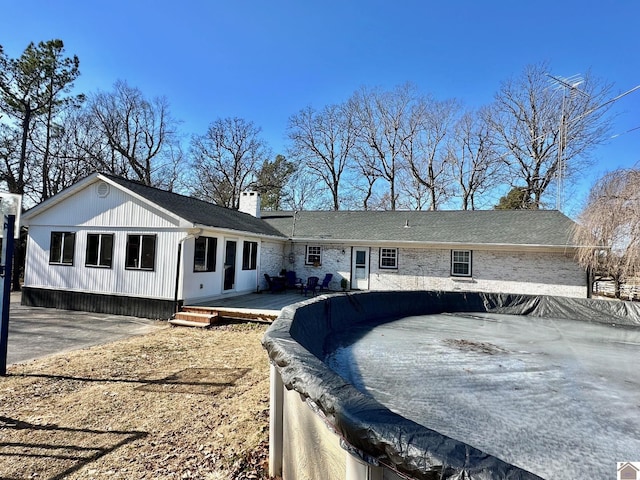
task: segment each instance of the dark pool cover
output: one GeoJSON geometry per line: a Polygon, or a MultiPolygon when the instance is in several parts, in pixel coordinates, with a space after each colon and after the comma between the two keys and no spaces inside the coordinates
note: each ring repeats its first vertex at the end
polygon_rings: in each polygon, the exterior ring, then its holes
{"type": "MultiPolygon", "coordinates": [[[[370,395],[363,393],[325,364],[329,346],[343,332],[411,316],[447,313],[491,313],[586,321],[635,330],[640,328],[640,309],[636,303],[540,296],[455,292],[366,292],[317,298],[285,309],[265,334],[263,342],[272,362],[278,369],[287,388],[295,390],[317,405],[335,429],[351,446],[409,476],[422,479],[463,479],[478,480],[501,479],[533,479],[541,477],[462,442],[425,427],[391,411],[370,395]]],[[[575,328],[580,329],[583,323],[575,321],[575,328]]],[[[571,463],[558,468],[572,469],[571,463]]],[[[617,461],[636,461],[624,458],[617,461]]],[[[610,472],[616,471],[613,463],[610,472]]]]}

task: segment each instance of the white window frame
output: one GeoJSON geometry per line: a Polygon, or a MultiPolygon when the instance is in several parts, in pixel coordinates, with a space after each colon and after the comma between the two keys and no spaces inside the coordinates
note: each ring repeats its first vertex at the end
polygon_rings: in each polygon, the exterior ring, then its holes
{"type": "Polygon", "coordinates": [[[472,250],[451,250],[451,276],[458,277],[472,277],[472,250]],[[456,266],[466,266],[466,272],[456,272],[456,266]],[[459,254],[463,254],[469,257],[466,259],[461,259],[459,254]]]}
{"type": "Polygon", "coordinates": [[[379,269],[398,269],[398,248],[381,247],[379,253],[379,269]],[[390,260],[392,264],[384,264],[389,263],[390,260]]]}
{"type": "Polygon", "coordinates": [[[322,246],[316,245],[307,245],[305,253],[305,265],[311,265],[318,266],[322,265],[322,246]],[[314,259],[317,258],[317,260],[314,259]]]}

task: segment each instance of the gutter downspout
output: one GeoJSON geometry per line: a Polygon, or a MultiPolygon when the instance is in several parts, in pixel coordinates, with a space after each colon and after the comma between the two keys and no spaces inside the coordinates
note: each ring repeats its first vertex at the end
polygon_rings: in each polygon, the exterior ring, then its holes
{"type": "Polygon", "coordinates": [[[183,239],[178,244],[177,256],[176,273],[175,283],[174,298],[174,314],[179,312],[178,298],[179,290],[180,273],[181,271],[182,247],[183,239]]]}

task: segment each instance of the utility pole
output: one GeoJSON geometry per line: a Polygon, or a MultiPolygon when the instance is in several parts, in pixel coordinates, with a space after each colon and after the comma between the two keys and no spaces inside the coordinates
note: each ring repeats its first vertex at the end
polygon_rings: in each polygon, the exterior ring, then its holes
{"type": "Polygon", "coordinates": [[[1,266],[2,292],[2,301],[0,304],[0,376],[6,376],[7,361],[8,341],[9,312],[12,274],[12,270],[14,243],[15,215],[6,215],[4,223],[4,235],[2,245],[2,258],[4,262],[1,266]]]}
{"type": "Polygon", "coordinates": [[[0,303],[0,376],[6,376],[8,343],[9,312],[12,281],[12,272],[14,248],[14,240],[19,237],[20,228],[19,221],[21,210],[22,196],[14,194],[0,192],[0,218],[3,219],[3,230],[2,245],[0,261],[0,278],[2,297],[0,303]]]}
{"type": "Polygon", "coordinates": [[[567,144],[569,127],[574,123],[588,116],[597,110],[615,102],[624,97],[640,89],[640,84],[592,108],[575,118],[571,118],[567,119],[567,99],[571,100],[580,94],[588,99],[592,98],[587,93],[577,87],[584,82],[578,75],[566,78],[557,77],[547,73],[546,75],[563,90],[562,107],[558,136],[558,156],[556,176],[557,182],[557,188],[556,209],[561,211],[564,203],[564,178],[566,169],[564,155],[567,144]],[[567,98],[567,91],[570,93],[567,98]]]}
{"type": "Polygon", "coordinates": [[[569,100],[579,93],[588,99],[589,95],[577,87],[584,82],[579,76],[575,75],[571,77],[565,78],[556,77],[550,74],[546,74],[562,89],[562,105],[558,132],[557,163],[556,176],[557,189],[556,196],[556,210],[562,211],[564,203],[564,184],[565,168],[564,152],[566,148],[568,127],[566,119],[567,101],[567,89],[569,92],[569,100]]]}

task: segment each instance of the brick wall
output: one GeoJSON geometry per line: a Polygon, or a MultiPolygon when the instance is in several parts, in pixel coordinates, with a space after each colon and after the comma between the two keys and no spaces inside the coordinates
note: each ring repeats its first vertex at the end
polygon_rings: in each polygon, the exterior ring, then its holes
{"type": "MultiPolygon", "coordinates": [[[[451,262],[451,249],[415,249],[399,248],[398,253],[398,270],[379,269],[379,247],[370,247],[370,290],[416,290],[477,291],[551,295],[585,298],[587,294],[586,274],[571,256],[558,253],[534,253],[474,250],[472,254],[472,277],[454,277],[450,276],[451,262]]],[[[294,271],[303,280],[313,275],[322,279],[325,273],[333,273],[330,289],[340,291],[340,278],[350,280],[351,262],[351,245],[322,245],[322,264],[318,267],[305,264],[305,244],[286,245],[263,243],[263,259],[261,266],[263,273],[276,274],[283,268],[294,271]]]]}
{"type": "Polygon", "coordinates": [[[266,280],[264,278],[264,274],[267,274],[271,276],[278,275],[283,267],[284,263],[284,244],[277,242],[262,241],[260,255],[260,272],[258,281],[258,285],[261,290],[265,290],[268,288],[266,280]]]}
{"type": "Polygon", "coordinates": [[[378,248],[372,248],[371,276],[370,290],[409,289],[417,289],[455,291],[477,291],[553,295],[575,297],[587,297],[586,274],[571,256],[558,253],[537,253],[486,251],[472,251],[472,277],[454,277],[450,276],[451,262],[451,250],[447,249],[432,250],[420,249],[400,249],[398,255],[398,270],[380,270],[378,264],[378,248]]]}

